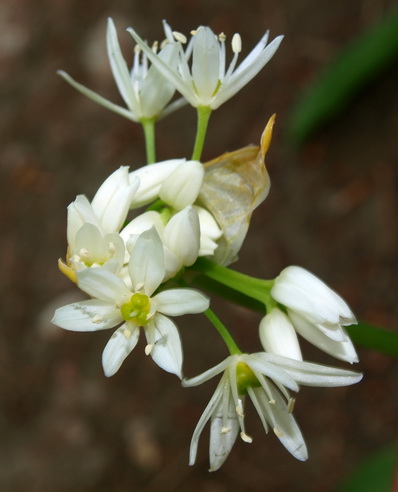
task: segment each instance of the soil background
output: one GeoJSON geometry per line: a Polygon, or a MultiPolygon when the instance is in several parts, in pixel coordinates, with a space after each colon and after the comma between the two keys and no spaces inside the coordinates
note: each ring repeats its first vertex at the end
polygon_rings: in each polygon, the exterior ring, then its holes
{"type": "MultiPolygon", "coordinates": [[[[110,333],[68,333],[50,324],[54,307],[79,299],[79,293],[57,269],[57,259],[65,255],[66,207],[81,192],[91,198],[104,178],[121,165],[140,167],[145,159],[141,128],[84,98],[54,73],[62,68],[83,84],[121,104],[110,72],[105,47],[106,18],[114,17],[126,57],[133,43],[123,29],[132,25],[143,37],[152,40],[162,38],[161,20],[165,17],[174,29],[187,34],[202,23],[229,37],[240,31],[245,55],[267,28],[273,37],[284,32],[285,40],[274,58],[249,85],[212,115],[204,160],[258,141],[269,115],[277,112],[277,124],[267,163],[272,182],[269,198],[254,214],[249,234],[234,269],[260,277],[273,278],[288,264],[298,264],[313,271],[345,297],[358,318],[396,331],[397,307],[397,260],[398,62],[358,93],[342,114],[298,150],[289,145],[286,137],[291,109],[312,82],[356,35],[377,22],[395,3],[387,0],[335,0],[329,3],[312,0],[191,0],[153,1],[3,0],[0,4],[0,193],[1,209],[0,451],[0,490],[5,492],[250,491],[333,492],[363,458],[397,439],[397,362],[391,357],[358,347],[364,380],[354,387],[331,389],[301,388],[294,413],[306,438],[310,459],[304,463],[294,461],[272,433],[265,435],[254,409],[247,408],[247,430],[255,438],[252,446],[238,441],[220,472],[208,474],[208,427],[203,433],[195,467],[187,466],[189,443],[194,428],[215,387],[216,380],[198,388],[182,390],[177,378],[161,371],[144,353],[143,339],[115,376],[107,380],[101,369],[101,353],[110,333]]],[[[204,318],[197,315],[178,320],[185,348],[185,375],[194,376],[227,356],[225,348],[204,318]]],[[[196,114],[188,107],[162,121],[158,127],[158,160],[191,155],[196,114]]],[[[260,315],[216,299],[214,307],[247,351],[260,350],[257,329],[260,315]]],[[[347,366],[303,343],[305,359],[343,367],[347,366]]]]}

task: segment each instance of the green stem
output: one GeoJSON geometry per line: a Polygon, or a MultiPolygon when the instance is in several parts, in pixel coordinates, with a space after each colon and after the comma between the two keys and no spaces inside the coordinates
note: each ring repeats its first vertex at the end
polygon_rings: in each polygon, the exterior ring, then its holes
{"type": "Polygon", "coordinates": [[[242,353],[238,347],[232,336],[228,330],[225,326],[213,311],[209,307],[204,313],[205,315],[214,326],[226,344],[231,355],[238,354],[242,353]]]}
{"type": "Polygon", "coordinates": [[[212,110],[209,106],[198,106],[197,109],[197,130],[195,142],[192,156],[192,160],[200,161],[206,135],[209,120],[212,110]]]}
{"type": "Polygon", "coordinates": [[[268,280],[258,279],[238,272],[217,264],[206,258],[201,257],[197,260],[191,268],[204,274],[209,278],[218,282],[221,284],[241,293],[266,305],[269,310],[277,304],[270,294],[270,291],[274,283],[274,280],[268,280]]]}
{"type": "Polygon", "coordinates": [[[156,118],[151,118],[147,119],[143,118],[140,122],[141,122],[143,128],[145,139],[146,154],[147,160],[147,164],[151,164],[156,162],[155,138],[155,126],[156,118]]]}

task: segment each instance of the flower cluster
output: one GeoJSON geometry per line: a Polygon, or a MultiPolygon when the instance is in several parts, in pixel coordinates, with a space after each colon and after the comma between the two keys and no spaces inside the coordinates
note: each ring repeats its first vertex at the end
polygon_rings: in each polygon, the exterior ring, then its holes
{"type": "Polygon", "coordinates": [[[301,386],[345,386],[361,381],[361,373],[303,361],[298,334],[336,359],[352,363],[359,360],[345,327],[356,323],[355,317],[343,299],[314,275],[300,267],[288,266],[273,280],[254,279],[227,268],[237,257],[248,230],[252,213],[266,198],[271,185],[264,161],[270,144],[275,116],[270,118],[258,146],[248,146],[202,164],[201,155],[210,114],[234,95],[258,73],[273,56],[282,40],[281,35],[268,44],[268,31],[241,64],[236,63],[243,46],[239,34],[232,36],[232,58],[227,69],[225,34],[215,35],[209,27],[202,26],[191,32],[190,40],[164,22],[165,42],[150,46],[132,29],[127,29],[136,42],[133,67],[130,71],[122,55],[114,22],[109,18],[107,32],[107,48],[112,73],[126,108],[113,103],[80,84],[61,70],[60,75],[82,93],[103,106],[143,126],[146,145],[148,165],[131,171],[125,165],[114,171],[99,188],[91,202],[81,194],[68,206],[66,259],[58,261],[60,270],[91,298],[56,309],[53,322],[60,327],[72,331],[115,329],[103,352],[102,363],[106,377],[114,375],[138,343],[141,327],[146,337],[145,353],[162,369],[179,377],[184,387],[196,386],[220,374],[221,379],[193,434],[189,462],[192,466],[196,459],[199,436],[210,419],[210,470],[216,471],[227,458],[239,433],[244,442],[250,443],[254,440],[245,430],[245,400],[251,400],[267,433],[270,427],[289,452],[299,460],[307,460],[306,444],[292,413],[295,400],[289,392],[298,392],[301,386]],[[229,331],[210,308],[210,298],[194,288],[197,275],[211,280],[221,296],[227,289],[234,291],[236,302],[249,298],[262,302],[265,311],[259,327],[259,340],[263,350],[251,355],[240,350],[229,331]],[[203,312],[223,339],[230,355],[214,367],[193,378],[183,379],[183,350],[178,329],[170,317],[203,312]],[[187,103],[197,109],[198,127],[191,159],[181,158],[155,162],[155,121],[187,103]],[[174,100],[176,90],[183,97],[174,100]]]}

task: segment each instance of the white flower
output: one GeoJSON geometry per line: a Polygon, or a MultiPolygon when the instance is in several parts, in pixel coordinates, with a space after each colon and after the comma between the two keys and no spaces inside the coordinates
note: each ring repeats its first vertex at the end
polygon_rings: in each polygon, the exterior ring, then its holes
{"type": "Polygon", "coordinates": [[[61,259],[58,263],[60,270],[73,281],[76,282],[76,272],[88,267],[104,267],[115,273],[119,272],[123,264],[125,251],[124,243],[117,233],[126,219],[130,204],[139,185],[139,179],[136,178],[130,182],[129,178],[128,167],[121,167],[109,176],[101,186],[94,197],[91,204],[84,195],[80,195],[68,206],[67,223],[67,238],[68,246],[65,264],[61,259]]]}
{"type": "MultiPolygon", "coordinates": [[[[161,75],[155,66],[148,67],[148,62],[146,54],[142,54],[140,49],[136,47],[133,66],[130,72],[121,52],[116,30],[113,20],[109,17],[107,29],[107,51],[114,79],[121,95],[128,109],[122,107],[111,102],[77,82],[64,71],[57,71],[63,78],[76,89],[99,104],[135,122],[147,119],[155,118],[166,115],[182,106],[184,102],[183,98],[166,107],[175,93],[175,87],[161,75]]],[[[178,52],[176,44],[169,43],[157,55],[162,62],[172,67],[176,67],[178,52]]],[[[152,48],[147,47],[151,52],[155,53],[157,49],[156,43],[152,48]]]]}
{"type": "Polygon", "coordinates": [[[339,359],[352,363],[359,361],[355,349],[344,327],[357,323],[356,318],[344,300],[317,277],[308,271],[298,266],[289,266],[283,270],[276,280],[271,292],[272,297],[287,308],[287,314],[297,332],[320,349],[339,359]]]}
{"type": "Polygon", "coordinates": [[[163,280],[165,272],[162,242],[154,228],[141,234],[135,241],[130,254],[129,271],[132,288],[128,287],[125,282],[114,274],[103,269],[87,269],[78,273],[78,284],[81,289],[91,296],[91,300],[74,303],[56,310],[53,323],[65,329],[73,331],[94,331],[112,328],[122,323],[112,336],[104,350],[102,360],[105,376],[111,376],[116,373],[127,356],[134,348],[138,342],[140,327],[144,328],[147,341],[146,351],[161,368],[182,378],[182,348],[177,326],[166,316],[177,316],[185,314],[202,312],[208,308],[210,302],[203,294],[191,289],[169,289],[153,295],[163,280]]]}
{"type": "Polygon", "coordinates": [[[275,434],[288,451],[296,458],[302,461],[307,460],[307,449],[302,435],[291,413],[294,403],[286,388],[295,391],[299,390],[299,384],[313,386],[341,386],[353,384],[361,380],[362,374],[300,361],[277,355],[262,352],[253,354],[232,355],[216,366],[196,377],[182,381],[183,386],[196,386],[208,380],[224,371],[222,378],[195,429],[191,440],[189,464],[193,465],[196,459],[198,443],[201,433],[208,420],[211,419],[210,454],[210,471],[215,471],[224,463],[235,441],[239,427],[243,441],[250,443],[252,439],[246,432],[244,424],[244,412],[245,396],[248,394],[259,415],[266,433],[270,424],[275,434]]]}
{"type": "Polygon", "coordinates": [[[273,308],[271,312],[267,313],[260,322],[259,330],[259,334],[262,345],[266,352],[272,353],[299,360],[303,360],[297,336],[293,326],[286,314],[277,308],[273,308]]]}
{"type": "Polygon", "coordinates": [[[129,28],[128,30],[137,43],[163,76],[168,79],[193,107],[203,106],[215,109],[232,97],[250,81],[265,65],[272,57],[281,43],[283,36],[278,36],[267,47],[268,32],[263,36],[258,44],[235,70],[237,59],[241,49],[241,40],[239,34],[235,34],[232,40],[232,48],[234,55],[228,68],[226,71],[225,35],[221,34],[217,37],[209,27],[200,26],[194,33],[185,53],[180,41],[184,41],[179,33],[173,33],[168,25],[164,22],[165,32],[169,42],[178,46],[178,63],[177,68],[169,65],[152,51],[133,29],[129,28]],[[192,62],[190,67],[189,60],[192,54],[192,62]]]}

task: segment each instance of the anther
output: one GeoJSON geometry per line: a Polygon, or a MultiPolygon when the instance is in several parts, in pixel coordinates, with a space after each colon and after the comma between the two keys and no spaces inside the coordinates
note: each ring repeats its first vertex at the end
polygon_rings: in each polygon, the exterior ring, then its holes
{"type": "Polygon", "coordinates": [[[296,399],[291,397],[289,400],[287,408],[288,413],[292,413],[294,408],[296,399]]]}
{"type": "Polygon", "coordinates": [[[224,42],[226,39],[226,35],[222,32],[218,35],[218,39],[220,42],[224,42]]]}
{"type": "Polygon", "coordinates": [[[235,33],[232,39],[232,49],[234,53],[240,53],[242,49],[242,44],[240,35],[237,33],[235,33]]]}
{"type": "Polygon", "coordinates": [[[253,440],[252,437],[243,432],[241,432],[240,435],[241,438],[244,442],[248,443],[252,443],[253,440]]]}
{"type": "Polygon", "coordinates": [[[224,434],[225,434],[229,433],[232,429],[229,427],[222,427],[221,429],[221,433],[224,434]]]}
{"type": "Polygon", "coordinates": [[[276,436],[281,437],[285,436],[284,435],[284,434],[280,432],[277,428],[273,428],[273,430],[276,436]]]}
{"type": "Polygon", "coordinates": [[[147,345],[146,345],[145,349],[145,353],[146,355],[150,355],[151,352],[154,346],[153,344],[149,344],[147,345]]]}
{"type": "Polygon", "coordinates": [[[124,337],[127,339],[129,339],[131,336],[131,331],[129,329],[125,329],[123,332],[124,337]]]}
{"type": "Polygon", "coordinates": [[[244,418],[244,414],[243,409],[241,406],[237,406],[236,408],[236,412],[239,417],[244,418]]]}
{"type": "Polygon", "coordinates": [[[185,35],[177,31],[173,31],[173,33],[172,33],[175,40],[183,44],[185,44],[187,43],[187,39],[185,35]]]}
{"type": "Polygon", "coordinates": [[[103,317],[97,314],[93,316],[92,321],[94,323],[101,323],[103,321],[103,317]]]}

